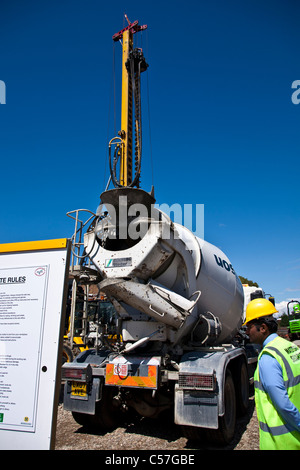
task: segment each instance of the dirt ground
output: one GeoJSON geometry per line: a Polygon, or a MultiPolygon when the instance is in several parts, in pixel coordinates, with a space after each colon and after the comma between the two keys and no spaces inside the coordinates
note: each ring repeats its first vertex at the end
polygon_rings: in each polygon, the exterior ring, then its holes
{"type": "Polygon", "coordinates": [[[164,451],[219,450],[259,450],[258,426],[254,402],[254,396],[251,394],[248,412],[244,417],[238,418],[237,423],[236,434],[231,444],[224,447],[218,447],[211,444],[204,439],[200,442],[191,441],[184,437],[182,435],[180,426],[176,426],[170,419],[162,418],[157,420],[153,420],[144,418],[137,418],[124,424],[111,432],[92,431],[88,431],[74,421],[71,412],[64,410],[61,403],[58,408],[58,413],[55,450],[105,450],[110,451],[147,450],[155,451],[160,450],[164,451]]]}

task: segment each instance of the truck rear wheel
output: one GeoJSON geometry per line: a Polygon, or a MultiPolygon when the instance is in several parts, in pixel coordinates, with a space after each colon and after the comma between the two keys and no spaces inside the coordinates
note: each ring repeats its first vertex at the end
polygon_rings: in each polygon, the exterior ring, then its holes
{"type": "Polygon", "coordinates": [[[224,445],[229,443],[234,438],[236,419],[236,399],[235,388],[231,372],[227,369],[224,388],[224,398],[225,412],[223,416],[219,418],[219,429],[207,429],[191,426],[182,426],[183,435],[188,439],[200,441],[205,439],[205,434],[207,439],[207,440],[216,444],[224,445]]]}
{"type": "Polygon", "coordinates": [[[205,439],[205,430],[206,429],[193,426],[181,426],[182,432],[184,437],[185,437],[188,439],[197,441],[201,441],[205,439]]]}
{"type": "Polygon", "coordinates": [[[235,431],[236,419],[236,399],[235,388],[231,372],[227,369],[224,388],[224,398],[225,412],[223,416],[219,417],[219,428],[215,430],[213,429],[207,429],[206,433],[208,440],[212,441],[215,443],[224,445],[230,443],[234,436],[235,431]]]}
{"type": "Polygon", "coordinates": [[[83,426],[93,428],[105,430],[110,430],[114,428],[119,424],[120,420],[120,412],[117,408],[113,406],[113,398],[117,392],[114,387],[106,387],[104,386],[102,390],[102,397],[100,401],[96,403],[95,415],[91,415],[77,412],[72,412],[73,417],[77,423],[83,426]]]}
{"type": "Polygon", "coordinates": [[[243,361],[239,370],[237,381],[236,395],[237,397],[237,411],[240,416],[242,416],[246,414],[249,404],[249,376],[247,367],[245,362],[243,361]]]}

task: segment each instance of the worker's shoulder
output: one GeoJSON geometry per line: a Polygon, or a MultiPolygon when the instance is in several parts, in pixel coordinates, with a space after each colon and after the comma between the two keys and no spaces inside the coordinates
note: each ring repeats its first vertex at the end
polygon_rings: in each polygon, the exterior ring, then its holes
{"type": "Polygon", "coordinates": [[[260,359],[259,363],[260,367],[263,366],[269,367],[275,364],[274,361],[287,364],[288,363],[300,366],[300,349],[297,345],[287,339],[277,336],[275,338],[266,344],[261,353],[260,359]]]}
{"type": "Polygon", "coordinates": [[[274,333],[269,336],[270,340],[265,344],[262,352],[269,352],[271,348],[272,352],[275,348],[277,350],[282,350],[284,351],[289,348],[293,347],[298,348],[295,344],[290,341],[274,333]]]}

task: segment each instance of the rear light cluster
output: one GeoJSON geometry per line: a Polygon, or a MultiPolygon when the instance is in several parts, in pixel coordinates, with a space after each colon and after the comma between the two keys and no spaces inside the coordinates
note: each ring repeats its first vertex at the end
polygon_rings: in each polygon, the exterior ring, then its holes
{"type": "Polygon", "coordinates": [[[179,373],[179,388],[192,390],[190,389],[201,390],[214,391],[216,387],[216,378],[215,374],[197,374],[179,373]]]}
{"type": "Polygon", "coordinates": [[[91,377],[91,368],[90,364],[82,364],[84,365],[78,364],[79,365],[69,363],[65,363],[62,367],[62,380],[72,380],[76,381],[85,382],[89,381],[91,377]]]}

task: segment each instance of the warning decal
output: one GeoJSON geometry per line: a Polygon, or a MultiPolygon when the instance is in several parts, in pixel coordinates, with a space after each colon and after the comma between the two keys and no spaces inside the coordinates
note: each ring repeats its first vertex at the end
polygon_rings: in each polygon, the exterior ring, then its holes
{"type": "Polygon", "coordinates": [[[106,370],[105,385],[110,385],[126,387],[157,389],[158,385],[158,378],[159,362],[155,359],[143,358],[125,359],[123,356],[119,357],[106,365],[106,370]]]}

